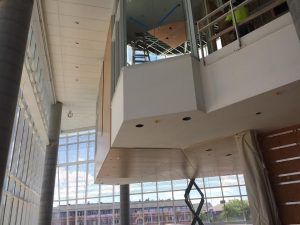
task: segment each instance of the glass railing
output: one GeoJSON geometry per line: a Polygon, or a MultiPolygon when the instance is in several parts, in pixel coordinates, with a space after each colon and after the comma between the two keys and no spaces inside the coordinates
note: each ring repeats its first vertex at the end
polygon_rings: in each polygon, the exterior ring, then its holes
{"type": "MultiPolygon", "coordinates": [[[[210,54],[235,41],[238,41],[239,48],[242,45],[241,38],[256,29],[262,26],[288,11],[286,0],[271,0],[267,1],[251,0],[230,0],[219,6],[215,5],[209,0],[205,0],[205,7],[206,15],[200,19],[196,20],[196,24],[198,47],[199,55],[205,63],[205,57],[210,54]]],[[[194,16],[195,18],[195,12],[193,12],[194,16]]]]}
{"type": "Polygon", "coordinates": [[[184,0],[160,1],[162,0],[127,0],[126,12],[127,16],[126,27],[127,25],[127,66],[141,64],[148,62],[156,61],[167,58],[190,53],[190,45],[188,40],[184,0]]]}

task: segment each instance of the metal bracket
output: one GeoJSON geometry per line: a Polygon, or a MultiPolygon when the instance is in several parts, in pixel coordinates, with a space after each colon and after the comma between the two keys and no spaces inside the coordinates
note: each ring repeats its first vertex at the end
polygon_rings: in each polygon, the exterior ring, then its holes
{"type": "Polygon", "coordinates": [[[192,222],[191,225],[195,225],[197,221],[198,223],[198,225],[204,225],[200,217],[200,213],[202,208],[204,204],[204,195],[203,193],[198,186],[195,181],[195,178],[191,179],[186,190],[185,193],[184,198],[185,196],[185,201],[188,207],[192,213],[194,217],[192,222]],[[189,195],[191,190],[194,185],[197,191],[198,191],[201,196],[201,199],[198,207],[196,211],[195,210],[193,205],[190,199],[190,197],[189,195]]]}

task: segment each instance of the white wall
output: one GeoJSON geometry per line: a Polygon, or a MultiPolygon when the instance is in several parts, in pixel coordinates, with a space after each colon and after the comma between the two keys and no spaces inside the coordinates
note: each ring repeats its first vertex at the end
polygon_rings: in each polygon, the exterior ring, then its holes
{"type": "Polygon", "coordinates": [[[208,57],[206,66],[201,65],[201,71],[203,86],[206,111],[210,112],[263,93],[293,82],[300,79],[300,44],[290,15],[289,13],[261,28],[256,30],[242,39],[242,42],[244,47],[237,51],[233,51],[236,45],[227,46],[223,49],[208,57]]]}

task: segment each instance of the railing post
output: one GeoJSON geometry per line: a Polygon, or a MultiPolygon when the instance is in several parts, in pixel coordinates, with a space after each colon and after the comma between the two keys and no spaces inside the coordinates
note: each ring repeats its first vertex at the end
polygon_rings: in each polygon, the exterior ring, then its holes
{"type": "Polygon", "coordinates": [[[186,17],[186,22],[187,28],[188,38],[190,42],[191,50],[191,55],[192,55],[197,58],[199,58],[198,51],[197,43],[196,38],[195,32],[193,15],[191,3],[191,0],[184,0],[184,6],[186,17]]]}
{"type": "Polygon", "coordinates": [[[230,4],[230,8],[232,15],[232,19],[233,25],[235,29],[237,39],[239,46],[240,49],[241,47],[241,42],[238,30],[238,26],[236,20],[235,14],[233,8],[232,0],[229,0],[230,4]]]}

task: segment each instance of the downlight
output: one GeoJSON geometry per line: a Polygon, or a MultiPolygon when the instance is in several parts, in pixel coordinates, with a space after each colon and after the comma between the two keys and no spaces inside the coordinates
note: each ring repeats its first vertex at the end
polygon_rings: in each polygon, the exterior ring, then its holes
{"type": "Polygon", "coordinates": [[[189,121],[193,118],[189,117],[183,117],[182,120],[185,121],[189,121]]]}

